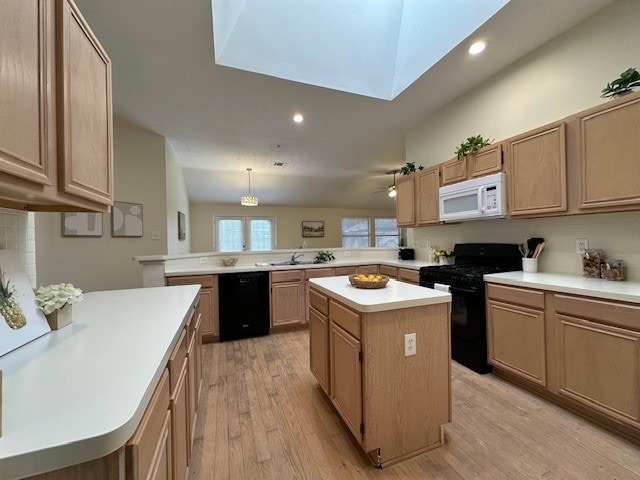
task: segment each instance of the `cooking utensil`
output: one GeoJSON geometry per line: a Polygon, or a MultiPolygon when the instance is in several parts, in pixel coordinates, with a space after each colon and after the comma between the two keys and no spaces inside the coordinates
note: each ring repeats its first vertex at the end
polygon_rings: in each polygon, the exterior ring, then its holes
{"type": "Polygon", "coordinates": [[[545,242],[541,242],[543,243],[538,244],[532,256],[532,258],[537,259],[541,253],[544,248],[545,244],[545,242]]]}
{"type": "Polygon", "coordinates": [[[534,258],[532,257],[538,245],[544,242],[544,239],[539,237],[532,237],[527,240],[528,253],[527,258],[534,258]]]}
{"type": "Polygon", "coordinates": [[[523,243],[522,243],[518,245],[518,247],[520,252],[523,257],[523,258],[527,258],[528,256],[529,251],[527,246],[523,243]]]}

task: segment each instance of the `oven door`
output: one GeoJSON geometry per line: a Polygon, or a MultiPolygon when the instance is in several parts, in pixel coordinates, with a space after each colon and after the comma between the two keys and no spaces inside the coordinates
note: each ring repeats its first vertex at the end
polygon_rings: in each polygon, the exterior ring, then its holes
{"type": "Polygon", "coordinates": [[[462,288],[451,286],[450,291],[452,296],[451,317],[451,326],[452,336],[462,338],[473,343],[483,345],[486,341],[486,320],[484,290],[481,288],[462,288]]]}

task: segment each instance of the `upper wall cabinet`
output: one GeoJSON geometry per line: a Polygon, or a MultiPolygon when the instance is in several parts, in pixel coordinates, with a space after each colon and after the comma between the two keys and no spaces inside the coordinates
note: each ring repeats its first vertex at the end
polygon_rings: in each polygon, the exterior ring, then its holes
{"type": "Polygon", "coordinates": [[[615,100],[578,114],[570,121],[572,137],[572,162],[576,169],[576,176],[580,179],[577,191],[578,209],[599,211],[598,207],[604,207],[608,210],[620,209],[615,207],[637,208],[640,204],[640,95],[635,94],[627,99],[615,100]]]}
{"type": "Polygon", "coordinates": [[[567,210],[566,163],[565,130],[565,122],[557,122],[512,138],[505,141],[507,152],[508,204],[509,216],[542,216],[546,214],[556,215],[567,210]]]}
{"type": "Polygon", "coordinates": [[[415,174],[411,174],[409,175],[399,177],[396,181],[396,206],[397,226],[415,226],[415,174]]]}
{"type": "Polygon", "coordinates": [[[0,7],[0,205],[11,208],[53,211],[108,211],[113,202],[111,71],[109,60],[71,0],[2,0],[0,7]]]}
{"type": "Polygon", "coordinates": [[[441,164],[442,170],[442,185],[446,185],[459,182],[467,179],[467,156],[456,157],[441,164]]]}
{"type": "Polygon", "coordinates": [[[419,225],[439,224],[439,197],[440,175],[440,167],[437,165],[421,170],[415,174],[415,223],[419,225]]]}
{"type": "Polygon", "coordinates": [[[479,150],[473,155],[468,157],[468,163],[469,177],[472,178],[491,174],[502,171],[503,162],[502,153],[502,144],[500,143],[490,145],[479,150]]]}

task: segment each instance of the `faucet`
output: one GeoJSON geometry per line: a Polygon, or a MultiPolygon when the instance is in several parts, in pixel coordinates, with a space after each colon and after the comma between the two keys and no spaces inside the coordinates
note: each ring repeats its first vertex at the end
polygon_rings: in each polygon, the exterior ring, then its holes
{"type": "Polygon", "coordinates": [[[297,259],[303,256],[304,254],[299,253],[299,254],[294,253],[291,258],[291,263],[295,263],[297,259]]]}

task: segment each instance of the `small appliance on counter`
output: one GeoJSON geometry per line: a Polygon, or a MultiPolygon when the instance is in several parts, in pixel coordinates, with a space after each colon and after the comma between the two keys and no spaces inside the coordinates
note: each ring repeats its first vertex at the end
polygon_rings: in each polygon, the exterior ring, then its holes
{"type": "Polygon", "coordinates": [[[398,258],[401,260],[414,260],[415,258],[415,253],[414,249],[410,248],[401,248],[399,249],[398,258]]]}

